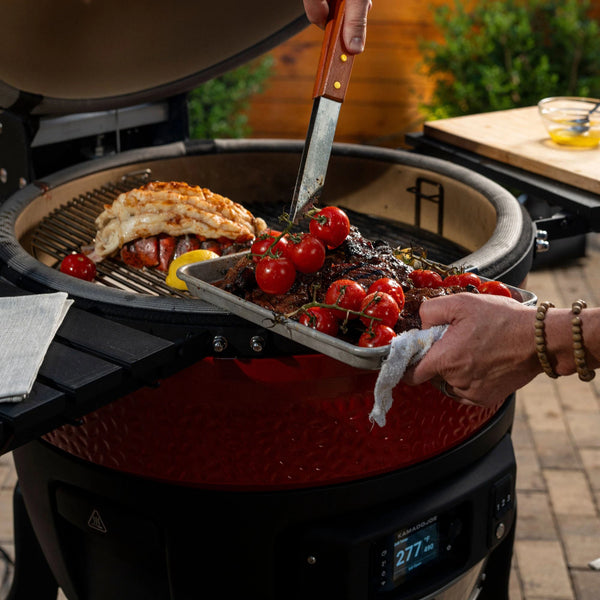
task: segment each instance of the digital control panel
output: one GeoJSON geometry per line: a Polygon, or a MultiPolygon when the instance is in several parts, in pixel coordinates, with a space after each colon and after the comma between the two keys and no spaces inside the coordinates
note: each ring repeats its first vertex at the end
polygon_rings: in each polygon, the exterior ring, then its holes
{"type": "Polygon", "coordinates": [[[393,498],[378,506],[330,518],[323,518],[308,527],[303,523],[287,531],[278,548],[279,581],[289,600],[344,598],[348,600],[404,600],[409,598],[434,597],[438,591],[452,585],[477,566],[482,566],[494,549],[505,542],[511,546],[515,513],[515,478],[516,466],[510,438],[504,438],[495,448],[467,469],[449,476],[446,480],[428,488],[393,498]]]}
{"type": "Polygon", "coordinates": [[[395,580],[404,577],[415,570],[420,568],[438,557],[440,551],[439,546],[440,539],[439,532],[439,527],[435,516],[432,524],[421,525],[395,533],[396,541],[394,542],[393,559],[393,567],[392,578],[395,580]]]}
{"type": "Polygon", "coordinates": [[[376,589],[386,591],[412,580],[440,563],[460,562],[463,558],[465,544],[460,542],[466,535],[463,520],[458,512],[453,511],[443,515],[432,515],[420,521],[398,529],[375,545],[372,560],[372,580],[376,589]]]}

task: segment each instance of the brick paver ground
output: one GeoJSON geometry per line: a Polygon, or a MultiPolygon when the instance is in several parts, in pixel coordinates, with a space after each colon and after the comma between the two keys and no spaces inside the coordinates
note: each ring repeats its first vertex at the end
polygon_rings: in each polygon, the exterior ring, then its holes
{"type": "MultiPolygon", "coordinates": [[[[517,485],[518,516],[510,600],[600,600],[600,571],[591,570],[588,563],[600,557],[600,381],[596,379],[586,385],[574,377],[553,380],[542,374],[517,394],[517,407],[513,437],[518,466],[517,485]]],[[[600,306],[600,235],[589,235],[587,255],[556,267],[531,271],[526,287],[535,293],[540,301],[550,300],[560,307],[569,307],[576,298],[583,298],[591,305],[600,306]]]]}
{"type": "MultiPolygon", "coordinates": [[[[587,565],[600,557],[600,376],[587,385],[574,377],[553,380],[541,375],[518,393],[513,437],[518,466],[517,489],[518,516],[510,593],[510,600],[600,600],[600,571],[593,570],[587,565]]],[[[526,286],[541,300],[551,300],[558,306],[570,307],[572,300],[583,298],[591,305],[600,306],[600,234],[589,235],[587,256],[556,267],[531,271],[526,286]]],[[[0,456],[0,546],[10,557],[13,553],[12,512],[12,492],[16,478],[11,456],[0,456]]],[[[11,571],[0,557],[0,600],[5,598],[11,571]]]]}

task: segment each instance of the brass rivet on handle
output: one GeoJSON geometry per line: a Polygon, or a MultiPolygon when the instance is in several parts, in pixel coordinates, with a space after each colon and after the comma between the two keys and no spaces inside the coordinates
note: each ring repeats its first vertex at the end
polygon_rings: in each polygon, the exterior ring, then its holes
{"type": "Polygon", "coordinates": [[[348,59],[348,58],[346,54],[342,54],[340,57],[340,59],[342,62],[346,62],[348,59]]]}
{"type": "Polygon", "coordinates": [[[335,81],[337,82],[334,82],[334,88],[336,89],[340,89],[341,87],[341,83],[339,81],[335,81]]]}

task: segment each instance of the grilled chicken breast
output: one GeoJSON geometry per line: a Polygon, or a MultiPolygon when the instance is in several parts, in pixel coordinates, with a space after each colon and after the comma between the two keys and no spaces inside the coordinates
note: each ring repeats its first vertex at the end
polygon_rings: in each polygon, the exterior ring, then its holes
{"type": "Polygon", "coordinates": [[[140,187],[120,194],[111,205],[105,205],[105,209],[96,219],[97,232],[94,243],[94,249],[90,257],[97,262],[119,250],[123,245],[135,239],[158,235],[162,233],[174,236],[193,234],[205,239],[214,239],[225,238],[238,242],[251,240],[267,228],[266,223],[262,219],[254,217],[249,211],[239,204],[207,189],[180,182],[152,182],[140,187]]]}

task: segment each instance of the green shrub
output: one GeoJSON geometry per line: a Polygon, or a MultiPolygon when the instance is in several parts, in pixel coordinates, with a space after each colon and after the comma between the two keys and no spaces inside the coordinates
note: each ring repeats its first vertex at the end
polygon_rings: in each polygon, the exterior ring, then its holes
{"type": "Polygon", "coordinates": [[[188,94],[188,112],[190,127],[190,137],[200,139],[231,138],[247,137],[251,132],[245,111],[248,107],[250,98],[255,94],[262,92],[265,88],[266,82],[272,73],[273,58],[269,55],[245,65],[206,82],[188,94]]]}
{"type": "Polygon", "coordinates": [[[425,73],[437,77],[431,101],[423,106],[426,118],[433,119],[534,105],[543,97],[558,95],[598,96],[600,92],[600,28],[598,22],[588,17],[589,5],[588,0],[482,0],[467,4],[457,0],[453,7],[445,5],[434,9],[434,21],[443,34],[444,42],[422,41],[421,48],[425,73]]]}

